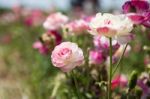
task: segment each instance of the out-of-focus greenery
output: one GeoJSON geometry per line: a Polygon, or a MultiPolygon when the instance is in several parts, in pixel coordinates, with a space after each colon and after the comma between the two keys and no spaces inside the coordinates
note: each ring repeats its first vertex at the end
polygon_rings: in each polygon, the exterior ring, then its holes
{"type": "Polygon", "coordinates": [[[18,20],[19,21],[10,22],[3,24],[0,23],[0,40],[1,38],[0,47],[0,74],[0,82],[3,82],[0,86],[0,97],[5,97],[0,99],[23,99],[22,96],[27,97],[25,96],[31,97],[28,99],[48,99],[50,96],[52,92],[53,84],[55,84],[55,82],[53,82],[54,78],[54,74],[55,76],[57,71],[51,64],[50,59],[50,55],[47,57],[43,56],[33,49],[32,46],[33,42],[37,40],[43,31],[43,29],[41,25],[37,27],[32,27],[26,26],[23,22],[18,20]],[[13,86],[17,91],[15,97],[14,92],[15,90],[9,94],[9,90],[11,91],[11,87],[8,86],[13,86]],[[5,83],[6,81],[6,86],[3,86],[3,83],[5,83]],[[1,95],[1,90],[2,92],[4,89],[4,91],[1,95]],[[8,43],[6,39],[8,38],[8,43]],[[5,68],[4,70],[2,69],[1,68],[5,68]],[[14,85],[12,84],[15,83],[14,85]]]}

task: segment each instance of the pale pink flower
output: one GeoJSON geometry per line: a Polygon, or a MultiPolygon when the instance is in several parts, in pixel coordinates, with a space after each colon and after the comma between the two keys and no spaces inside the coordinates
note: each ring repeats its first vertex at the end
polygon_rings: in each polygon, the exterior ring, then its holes
{"type": "Polygon", "coordinates": [[[127,86],[127,81],[128,83],[127,77],[125,75],[121,74],[122,75],[117,75],[112,81],[112,87],[111,85],[112,89],[114,89],[118,87],[118,86],[123,87],[127,86]]]}
{"type": "Polygon", "coordinates": [[[44,28],[50,30],[57,30],[58,29],[63,25],[69,20],[68,17],[58,12],[59,13],[50,14],[47,18],[46,20],[43,24],[44,28]]]}
{"type": "Polygon", "coordinates": [[[102,35],[108,37],[123,36],[127,35],[131,32],[133,28],[133,24],[131,20],[125,15],[124,14],[120,15],[115,15],[107,13],[101,14],[102,13],[97,13],[99,14],[96,14],[95,18],[91,19],[93,20],[91,21],[89,26],[91,30],[90,31],[92,32],[89,32],[93,35],[102,35]]]}
{"type": "Polygon", "coordinates": [[[76,20],[69,23],[65,25],[65,28],[68,29],[68,32],[71,33],[77,34],[81,34],[85,33],[88,29],[88,22],[84,21],[86,20],[81,19],[80,20],[76,20]]]}
{"type": "Polygon", "coordinates": [[[84,61],[83,51],[80,49],[76,43],[68,42],[64,42],[56,46],[52,52],[51,59],[54,66],[59,68],[64,72],[68,72],[75,68],[77,66],[81,65],[84,61]]]}

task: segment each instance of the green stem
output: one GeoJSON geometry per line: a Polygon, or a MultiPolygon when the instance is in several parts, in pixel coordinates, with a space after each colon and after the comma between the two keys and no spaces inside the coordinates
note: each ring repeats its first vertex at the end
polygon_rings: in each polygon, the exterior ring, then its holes
{"type": "MultiPolygon", "coordinates": [[[[86,59],[85,63],[87,67],[86,68],[86,74],[85,72],[86,75],[84,76],[87,76],[88,80],[86,84],[86,91],[88,91],[91,79],[90,80],[91,76],[90,78],[90,72],[89,74],[90,70],[90,65],[88,59],[89,54],[88,54],[84,57],[86,57],[86,59]]],[[[89,53],[89,50],[91,49],[87,49],[87,53],[89,53]]]]}
{"type": "Polygon", "coordinates": [[[112,38],[110,36],[109,41],[110,45],[109,52],[110,60],[110,64],[108,74],[108,97],[106,98],[111,99],[111,87],[112,73],[112,38]]]}
{"type": "Polygon", "coordinates": [[[113,70],[112,77],[114,75],[120,64],[122,60],[125,53],[126,49],[128,45],[128,42],[125,47],[121,56],[115,67],[114,72],[113,70]]]}
{"type": "Polygon", "coordinates": [[[80,97],[78,85],[75,75],[74,71],[73,70],[71,74],[75,85],[75,90],[76,88],[75,92],[78,98],[78,99],[82,99],[80,97]]]}

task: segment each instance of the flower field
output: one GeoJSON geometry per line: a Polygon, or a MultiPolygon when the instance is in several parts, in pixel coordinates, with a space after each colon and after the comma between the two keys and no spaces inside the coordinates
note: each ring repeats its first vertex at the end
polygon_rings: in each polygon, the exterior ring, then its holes
{"type": "Polygon", "coordinates": [[[125,1],[120,11],[116,12],[111,11],[109,12],[98,11],[91,14],[86,14],[83,12],[74,13],[70,11],[66,12],[61,11],[61,9],[48,12],[35,9],[29,9],[19,6],[15,6],[10,10],[4,9],[0,9],[0,99],[150,99],[150,2],[146,0],[131,0],[129,1],[125,1]]]}

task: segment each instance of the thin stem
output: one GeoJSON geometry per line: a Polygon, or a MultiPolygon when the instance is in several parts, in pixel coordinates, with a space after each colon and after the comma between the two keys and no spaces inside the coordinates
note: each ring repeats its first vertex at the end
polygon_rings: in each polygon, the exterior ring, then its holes
{"type": "Polygon", "coordinates": [[[111,99],[111,87],[112,73],[112,38],[109,38],[110,48],[109,49],[110,63],[108,74],[108,99],[111,99]]]}
{"type": "MultiPolygon", "coordinates": [[[[90,70],[90,65],[88,61],[88,58],[89,54],[88,54],[85,56],[87,58],[85,63],[87,67],[86,68],[86,74],[89,80],[87,82],[86,87],[86,91],[88,91],[90,82],[91,81],[90,76],[90,72],[89,74],[90,70]]],[[[90,53],[89,52],[90,49],[87,49],[87,53],[90,53]]]]}
{"type": "Polygon", "coordinates": [[[76,91],[75,91],[78,98],[78,99],[82,99],[80,97],[78,85],[75,75],[74,71],[72,71],[71,74],[73,78],[73,80],[75,85],[76,91]]]}
{"type": "Polygon", "coordinates": [[[121,56],[115,67],[114,72],[113,70],[112,77],[114,75],[120,64],[122,60],[125,53],[126,49],[128,45],[128,42],[125,47],[121,56]]]}

